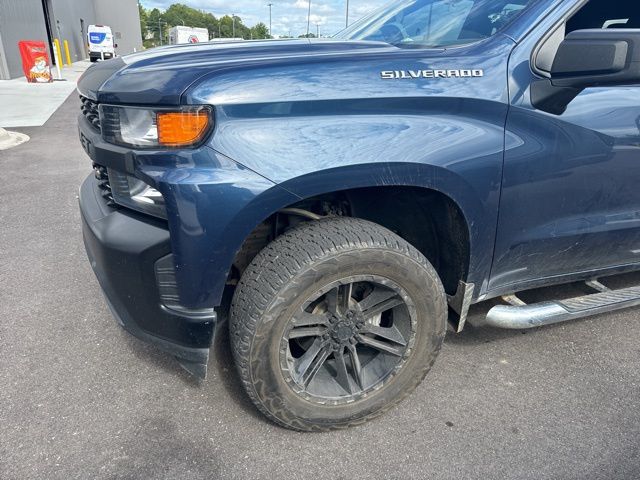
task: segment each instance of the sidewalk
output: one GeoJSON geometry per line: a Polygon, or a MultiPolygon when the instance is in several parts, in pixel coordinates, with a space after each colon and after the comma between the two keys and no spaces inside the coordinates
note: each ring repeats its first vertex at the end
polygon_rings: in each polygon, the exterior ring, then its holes
{"type": "MultiPolygon", "coordinates": [[[[67,81],[56,81],[46,84],[32,84],[27,82],[24,77],[11,80],[0,81],[0,127],[4,128],[15,127],[25,127],[42,126],[64,101],[76,88],[77,81],[81,74],[91,65],[89,61],[81,61],[73,64],[69,67],[62,68],[62,78],[67,81]]],[[[54,77],[58,74],[54,67],[53,71],[54,77]]]]}

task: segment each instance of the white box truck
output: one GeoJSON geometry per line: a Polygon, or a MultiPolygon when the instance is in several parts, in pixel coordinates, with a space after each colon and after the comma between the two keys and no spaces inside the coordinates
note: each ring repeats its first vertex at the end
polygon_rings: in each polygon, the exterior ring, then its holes
{"type": "Polygon", "coordinates": [[[205,28],[182,26],[174,26],[169,31],[169,44],[173,45],[178,44],[209,42],[209,37],[208,30],[205,28]]]}

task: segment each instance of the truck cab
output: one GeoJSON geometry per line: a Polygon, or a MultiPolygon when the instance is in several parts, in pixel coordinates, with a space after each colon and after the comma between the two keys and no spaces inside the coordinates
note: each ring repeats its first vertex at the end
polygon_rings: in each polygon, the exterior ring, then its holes
{"type": "Polygon", "coordinates": [[[87,30],[88,50],[90,60],[92,63],[101,60],[110,59],[115,57],[115,47],[113,35],[110,27],[102,25],[89,25],[87,30]]]}
{"type": "Polygon", "coordinates": [[[80,139],[95,169],[81,187],[80,200],[85,244],[89,259],[115,317],[124,328],[175,356],[192,374],[204,378],[214,332],[228,323],[232,350],[241,382],[256,407],[276,424],[303,431],[319,431],[358,425],[387,411],[413,391],[433,365],[446,333],[464,330],[470,305],[492,299],[496,304],[478,325],[517,329],[541,326],[640,304],[640,286],[615,291],[607,286],[606,276],[640,269],[640,6],[633,2],[594,0],[404,0],[385,6],[332,38],[166,46],[102,63],[88,69],[78,83],[82,111],[78,118],[80,139]],[[525,289],[585,281],[586,296],[527,304],[518,296],[525,289]]]}

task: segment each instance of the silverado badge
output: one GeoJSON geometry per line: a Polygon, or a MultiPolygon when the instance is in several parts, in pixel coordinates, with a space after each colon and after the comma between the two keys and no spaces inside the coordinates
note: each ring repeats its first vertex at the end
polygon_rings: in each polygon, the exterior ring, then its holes
{"type": "Polygon", "coordinates": [[[381,79],[408,79],[431,78],[459,78],[482,77],[484,76],[484,70],[480,69],[450,69],[446,70],[442,69],[437,69],[433,70],[403,70],[381,71],[381,79]]]}

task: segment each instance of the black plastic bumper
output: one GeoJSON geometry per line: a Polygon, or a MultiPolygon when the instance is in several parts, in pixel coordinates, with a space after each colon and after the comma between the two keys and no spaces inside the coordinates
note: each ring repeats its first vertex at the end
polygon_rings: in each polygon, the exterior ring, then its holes
{"type": "Polygon", "coordinates": [[[95,58],[99,59],[104,57],[104,59],[110,59],[114,58],[114,55],[110,52],[106,52],[103,54],[102,54],[99,52],[90,52],[89,54],[90,58],[95,58]]]}
{"type": "Polygon", "coordinates": [[[216,312],[190,312],[186,309],[179,312],[162,304],[156,277],[155,262],[171,253],[169,232],[162,222],[122,209],[110,208],[102,196],[96,180],[92,174],[83,183],[80,193],[80,207],[82,215],[84,244],[93,269],[105,294],[108,304],[119,323],[134,336],[154,344],[163,350],[175,356],[188,371],[201,378],[205,377],[210,345],[213,339],[216,321],[216,312]]]}

